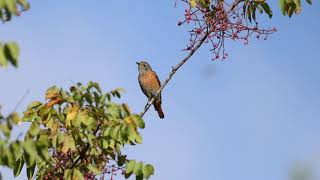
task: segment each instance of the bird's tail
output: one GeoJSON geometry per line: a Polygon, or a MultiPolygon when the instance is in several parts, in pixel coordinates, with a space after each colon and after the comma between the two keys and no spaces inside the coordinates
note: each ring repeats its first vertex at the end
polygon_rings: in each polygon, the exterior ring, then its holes
{"type": "Polygon", "coordinates": [[[162,110],[161,104],[161,100],[156,100],[154,103],[154,107],[156,111],[157,111],[160,118],[163,119],[164,118],[164,114],[162,110]]]}

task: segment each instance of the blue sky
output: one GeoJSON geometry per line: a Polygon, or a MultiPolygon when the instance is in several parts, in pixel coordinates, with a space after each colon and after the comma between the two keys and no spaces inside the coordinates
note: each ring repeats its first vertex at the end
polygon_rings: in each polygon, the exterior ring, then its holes
{"type": "MultiPolygon", "coordinates": [[[[320,52],[320,26],[317,20],[320,16],[319,2],[314,2],[313,6],[303,8],[302,14],[290,19],[281,15],[276,4],[273,4],[274,16],[272,21],[264,20],[267,27],[277,26],[278,31],[266,41],[253,40],[246,47],[239,43],[227,44],[229,58],[225,61],[211,61],[207,47],[203,47],[192,58],[174,77],[163,92],[163,107],[166,117],[161,121],[152,108],[145,116],[146,128],[143,132],[143,144],[126,150],[131,158],[151,163],[155,166],[156,171],[152,179],[159,180],[195,179],[222,180],[278,180],[289,179],[290,168],[298,162],[308,163],[312,161],[313,168],[319,168],[319,154],[320,150],[319,135],[320,77],[318,52],[320,52]]],[[[12,21],[0,26],[1,40],[13,40],[19,42],[21,49],[20,68],[0,69],[0,103],[4,105],[3,110],[6,114],[11,111],[26,91],[30,92],[18,109],[21,113],[29,102],[36,100],[43,100],[45,90],[52,85],[67,87],[78,81],[85,83],[90,80],[99,82],[105,91],[122,86],[127,92],[122,100],[129,104],[133,111],[140,112],[147,101],[140,89],[137,79],[138,72],[135,62],[142,59],[147,60],[158,74],[161,80],[165,79],[172,67],[187,54],[181,51],[185,46],[188,39],[186,28],[177,26],[177,22],[183,14],[183,9],[174,7],[174,0],[158,1],[67,1],[57,0],[55,1],[32,1],[30,10],[12,21]]],[[[5,179],[12,179],[12,172],[4,167],[0,169],[5,179]]],[[[18,179],[25,179],[22,174],[18,179]]]]}

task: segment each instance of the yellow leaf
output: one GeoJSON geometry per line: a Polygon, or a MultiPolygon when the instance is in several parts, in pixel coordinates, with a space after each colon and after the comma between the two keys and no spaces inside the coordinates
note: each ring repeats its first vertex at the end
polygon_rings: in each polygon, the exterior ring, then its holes
{"type": "Polygon", "coordinates": [[[197,6],[197,0],[190,0],[190,4],[192,8],[193,8],[197,6]]]}
{"type": "Polygon", "coordinates": [[[75,106],[72,106],[69,110],[67,114],[66,120],[66,124],[67,128],[69,125],[70,127],[72,123],[71,123],[76,117],[80,108],[78,105],[73,105],[75,106]]]}
{"type": "Polygon", "coordinates": [[[63,143],[63,146],[61,150],[63,153],[67,153],[69,149],[71,150],[75,150],[76,148],[74,139],[70,136],[65,136],[63,143]]]}
{"type": "Polygon", "coordinates": [[[49,88],[46,93],[45,96],[46,99],[54,99],[58,97],[59,97],[60,93],[59,89],[57,87],[53,86],[54,87],[49,88]]]}
{"type": "Polygon", "coordinates": [[[51,136],[57,135],[56,134],[59,127],[59,122],[55,121],[54,121],[51,127],[51,136]]]}
{"type": "Polygon", "coordinates": [[[134,123],[134,121],[132,117],[130,116],[131,117],[128,117],[124,120],[129,124],[134,123]]]}
{"type": "Polygon", "coordinates": [[[68,145],[65,143],[63,143],[63,146],[61,150],[63,153],[67,153],[69,149],[68,145]]]}

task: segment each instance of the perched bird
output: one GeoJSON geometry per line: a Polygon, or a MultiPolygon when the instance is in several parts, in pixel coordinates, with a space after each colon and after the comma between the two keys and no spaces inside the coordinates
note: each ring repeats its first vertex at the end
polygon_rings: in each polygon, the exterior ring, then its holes
{"type": "MultiPolygon", "coordinates": [[[[152,69],[151,66],[146,62],[143,61],[139,62],[135,62],[138,64],[138,68],[139,74],[138,79],[141,89],[143,92],[149,99],[155,96],[157,91],[158,91],[161,86],[159,79],[157,75],[152,69]]],[[[161,107],[161,92],[157,97],[153,103],[155,109],[158,113],[158,114],[161,119],[164,118],[164,114],[161,107]]]]}

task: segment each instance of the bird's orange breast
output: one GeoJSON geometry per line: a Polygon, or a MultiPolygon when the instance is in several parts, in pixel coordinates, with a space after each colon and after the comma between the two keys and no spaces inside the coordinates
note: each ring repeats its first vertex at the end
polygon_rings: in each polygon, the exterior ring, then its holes
{"type": "Polygon", "coordinates": [[[139,80],[141,84],[142,87],[146,90],[152,93],[156,93],[156,92],[160,87],[160,85],[157,79],[157,74],[156,76],[155,72],[151,71],[150,72],[146,72],[143,74],[139,76],[139,80]]]}

